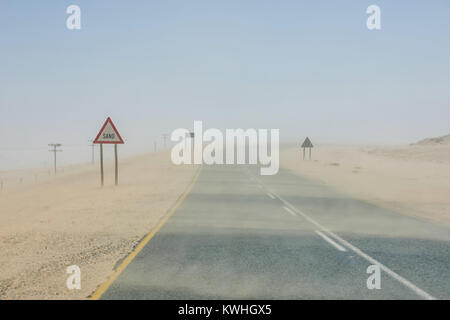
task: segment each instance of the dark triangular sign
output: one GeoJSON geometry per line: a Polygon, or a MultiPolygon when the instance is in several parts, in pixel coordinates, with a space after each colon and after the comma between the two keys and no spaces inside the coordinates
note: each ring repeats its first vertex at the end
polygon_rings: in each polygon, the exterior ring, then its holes
{"type": "Polygon", "coordinates": [[[301,146],[303,148],[312,148],[313,146],[313,145],[308,137],[306,137],[306,138],[301,146]]]}

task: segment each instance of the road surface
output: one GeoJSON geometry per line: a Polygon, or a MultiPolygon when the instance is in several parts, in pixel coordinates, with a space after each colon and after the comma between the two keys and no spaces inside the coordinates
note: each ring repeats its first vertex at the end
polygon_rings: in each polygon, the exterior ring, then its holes
{"type": "Polygon", "coordinates": [[[326,186],[283,170],[274,176],[260,176],[258,168],[253,166],[204,166],[195,185],[175,212],[143,247],[119,275],[98,294],[103,299],[450,299],[450,230],[425,221],[403,215],[345,196],[326,186]],[[367,269],[371,264],[381,267],[381,289],[368,289],[366,283],[369,276],[367,269]]]}

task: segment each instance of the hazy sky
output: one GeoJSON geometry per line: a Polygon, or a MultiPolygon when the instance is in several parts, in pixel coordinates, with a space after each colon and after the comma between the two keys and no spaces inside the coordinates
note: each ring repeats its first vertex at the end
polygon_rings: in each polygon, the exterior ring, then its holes
{"type": "Polygon", "coordinates": [[[98,0],[46,1],[1,0],[0,5],[0,170],[12,165],[47,165],[52,161],[46,144],[58,141],[65,145],[61,158],[65,164],[75,159],[89,161],[88,140],[93,138],[108,115],[112,117],[126,143],[122,152],[153,149],[153,141],[161,142],[161,134],[182,127],[191,128],[194,120],[203,120],[205,127],[230,128],[279,128],[282,140],[297,140],[309,134],[313,141],[364,143],[408,143],[422,138],[450,133],[450,1],[264,1],[260,0],[248,1],[102,1],[98,0]],[[366,27],[366,8],[372,4],[380,5],[382,30],[370,32],[366,27]],[[66,8],[73,3],[81,7],[81,30],[68,30],[66,8]]]}

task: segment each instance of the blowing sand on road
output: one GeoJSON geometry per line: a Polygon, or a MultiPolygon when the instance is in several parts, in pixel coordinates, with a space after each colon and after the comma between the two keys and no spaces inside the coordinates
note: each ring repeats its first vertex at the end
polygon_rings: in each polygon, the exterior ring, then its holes
{"type": "Polygon", "coordinates": [[[315,150],[313,161],[298,162],[301,156],[299,149],[294,147],[286,147],[281,152],[281,165],[295,173],[313,178],[348,194],[375,204],[397,210],[405,214],[419,217],[450,227],[450,135],[440,143],[434,143],[433,140],[411,145],[395,146],[380,146],[323,145],[315,150]]]}
{"type": "MultiPolygon", "coordinates": [[[[315,156],[322,161],[308,163],[299,159],[299,148],[287,147],[282,153],[282,170],[275,176],[259,176],[257,166],[204,166],[193,188],[171,217],[112,280],[93,295],[95,299],[342,299],[448,299],[450,292],[448,273],[444,272],[450,263],[448,252],[450,237],[446,215],[439,215],[423,206],[420,215],[394,209],[385,193],[371,193],[375,198],[365,199],[364,195],[344,186],[351,181],[352,185],[360,185],[359,190],[369,192],[374,188],[370,175],[389,176],[388,185],[404,193],[410,192],[404,181],[405,170],[397,176],[390,172],[393,160],[396,166],[410,167],[416,165],[416,172],[426,167],[426,158],[417,163],[412,155],[422,153],[416,147],[376,148],[378,152],[389,150],[394,155],[411,152],[407,159],[363,155],[370,147],[335,146],[330,149],[324,148],[315,156]],[[336,153],[344,168],[359,165],[360,170],[365,167],[369,179],[344,170],[333,175],[324,170],[323,176],[317,176],[323,165],[332,158],[336,159],[336,153]],[[382,269],[382,290],[369,290],[366,286],[367,270],[372,264],[382,269]],[[371,169],[374,160],[378,165],[371,169]]],[[[449,190],[438,178],[430,192],[438,191],[442,193],[449,190]]],[[[409,202],[399,197],[400,204],[405,211],[409,202]]]]}

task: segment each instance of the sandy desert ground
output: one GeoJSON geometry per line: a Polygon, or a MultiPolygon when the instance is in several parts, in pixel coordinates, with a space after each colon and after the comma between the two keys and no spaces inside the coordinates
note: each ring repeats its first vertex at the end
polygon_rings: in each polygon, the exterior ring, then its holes
{"type": "Polygon", "coordinates": [[[351,196],[410,215],[433,221],[450,227],[450,144],[431,143],[425,140],[422,144],[386,147],[378,146],[360,146],[316,145],[312,152],[312,160],[302,160],[302,153],[298,147],[288,147],[281,150],[280,155],[281,166],[299,174],[318,180],[351,196]]]}
{"type": "Polygon", "coordinates": [[[105,170],[105,187],[100,189],[99,165],[81,165],[62,168],[57,177],[53,177],[48,170],[29,170],[2,172],[1,176],[5,183],[0,195],[0,299],[83,299],[89,295],[112,274],[114,268],[158,222],[170,209],[192,181],[196,168],[192,166],[176,166],[171,163],[168,151],[119,160],[119,187],[114,187],[114,170],[111,163],[107,164],[105,170]],[[66,267],[77,264],[81,269],[81,290],[68,290],[66,286],[66,267]]]}

